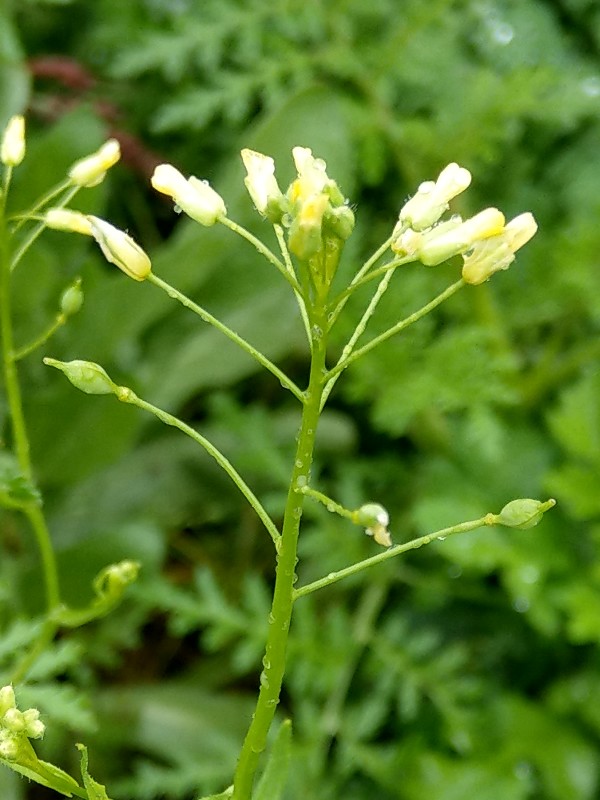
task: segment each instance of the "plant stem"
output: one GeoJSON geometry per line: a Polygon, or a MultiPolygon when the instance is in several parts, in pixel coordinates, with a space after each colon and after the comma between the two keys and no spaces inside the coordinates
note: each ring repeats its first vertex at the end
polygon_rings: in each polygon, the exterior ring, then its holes
{"type": "Polygon", "coordinates": [[[294,601],[301,597],[328,586],[372,566],[376,565],[401,554],[428,544],[436,540],[442,540],[451,535],[475,530],[482,527],[497,524],[497,515],[489,513],[478,519],[457,524],[417,538],[408,542],[394,546],[383,552],[338,571],[332,572],[320,579],[293,591],[293,597],[294,601]]]}
{"type": "Polygon", "coordinates": [[[180,420],[176,417],[140,398],[128,387],[117,387],[116,396],[120,401],[136,406],[141,409],[149,412],[166,424],[177,428],[202,446],[205,451],[213,458],[232,480],[260,518],[271,537],[278,551],[280,547],[281,536],[272,520],[258,499],[226,457],[209,441],[194,429],[180,420]]]}
{"type": "Polygon", "coordinates": [[[284,673],[286,652],[293,602],[298,536],[305,495],[299,489],[308,483],[314,448],[316,431],[319,418],[325,366],[326,336],[326,314],[321,306],[311,314],[312,354],[309,384],[304,405],[295,458],[286,505],[280,547],[277,559],[275,587],[269,622],[269,629],[257,703],[240,755],[234,779],[233,800],[250,800],[254,777],[260,757],[266,746],[267,736],[279,700],[284,673]]]}
{"type": "MultiPolygon", "coordinates": [[[[27,251],[46,228],[46,224],[45,220],[41,220],[33,229],[27,238],[24,240],[12,259],[10,269],[14,270],[17,266],[27,251]]],[[[32,212],[36,211],[46,202],[65,188],[69,184],[62,184],[37,203],[32,212]]],[[[79,190],[79,186],[74,186],[66,192],[60,203],[57,207],[64,207],[75,195],[79,190]]]]}
{"type": "MultiPolygon", "coordinates": [[[[0,210],[0,318],[1,354],[7,402],[10,414],[13,438],[13,445],[22,475],[29,483],[33,483],[33,474],[30,453],[30,446],[23,409],[22,397],[15,357],[12,326],[10,259],[3,206],[0,210]]],[[[46,521],[40,506],[33,501],[24,506],[23,510],[33,528],[42,560],[48,613],[59,604],[59,589],[56,562],[46,521]]]]}
{"type": "Polygon", "coordinates": [[[165,291],[169,297],[176,300],[199,316],[203,320],[217,329],[251,356],[277,378],[283,387],[287,389],[301,402],[305,401],[304,394],[287,375],[248,342],[211,314],[179,291],[151,272],[147,277],[148,281],[165,291]]]}
{"type": "Polygon", "coordinates": [[[334,367],[327,372],[327,390],[330,384],[336,380],[338,375],[352,363],[380,344],[416,322],[454,294],[466,284],[460,279],[448,287],[431,301],[366,344],[346,357],[343,355],[334,367]]]}
{"type": "Polygon", "coordinates": [[[225,226],[245,239],[256,248],[258,252],[262,255],[279,271],[295,292],[299,292],[300,288],[293,272],[290,272],[267,246],[259,239],[252,234],[246,229],[226,217],[219,221],[225,226]]]}

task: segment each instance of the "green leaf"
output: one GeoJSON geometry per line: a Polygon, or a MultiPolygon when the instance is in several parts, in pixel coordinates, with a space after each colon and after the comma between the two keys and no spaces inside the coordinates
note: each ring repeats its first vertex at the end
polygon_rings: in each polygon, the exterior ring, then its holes
{"type": "Polygon", "coordinates": [[[271,748],[267,762],[256,791],[255,800],[281,800],[286,785],[290,763],[292,736],[292,725],[291,720],[284,720],[281,724],[271,748]]]}
{"type": "Polygon", "coordinates": [[[88,755],[87,748],[81,744],[77,744],[76,747],[81,751],[81,771],[84,785],[88,796],[88,800],[110,800],[106,792],[106,788],[90,777],[88,770],[88,755]]]}
{"type": "Polygon", "coordinates": [[[4,450],[0,452],[0,504],[9,507],[17,507],[32,502],[39,503],[41,499],[40,493],[37,489],[22,473],[17,458],[11,453],[4,450]]]}

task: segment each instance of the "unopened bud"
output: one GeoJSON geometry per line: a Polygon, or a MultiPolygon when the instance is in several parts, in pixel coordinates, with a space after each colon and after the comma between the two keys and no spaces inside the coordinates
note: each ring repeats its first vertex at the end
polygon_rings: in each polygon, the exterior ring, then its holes
{"type": "Polygon", "coordinates": [[[305,262],[322,248],[322,226],[323,216],[329,203],[329,198],[324,194],[318,194],[310,197],[303,202],[298,213],[295,217],[289,231],[288,245],[291,252],[305,262]]]}
{"type": "Polygon", "coordinates": [[[451,163],[441,172],[436,181],[428,181],[421,183],[415,195],[400,209],[399,222],[417,231],[423,231],[436,223],[449,206],[449,201],[466,189],[471,183],[471,173],[455,163],[451,163]]]}
{"type": "Polygon", "coordinates": [[[88,188],[95,186],[102,182],[108,169],[120,160],[120,147],[119,142],[115,139],[109,139],[94,153],[76,162],[70,169],[68,175],[72,183],[78,186],[88,188]]]}
{"type": "Polygon", "coordinates": [[[282,205],[283,197],[274,174],[275,168],[274,160],[270,157],[249,149],[242,149],[241,155],[247,174],[244,183],[256,208],[259,213],[274,222],[279,222],[283,211],[282,205]]]}
{"type": "Polygon", "coordinates": [[[92,234],[102,251],[106,259],[117,266],[127,275],[137,281],[144,281],[151,272],[151,261],[145,252],[129,235],[105,221],[95,216],[88,216],[92,230],[92,234]]]}
{"type": "Polygon", "coordinates": [[[0,738],[0,757],[8,761],[13,761],[17,759],[19,752],[19,748],[18,743],[15,738],[8,736],[0,738]]]}
{"type": "Polygon", "coordinates": [[[73,316],[75,314],[81,309],[84,297],[81,287],[81,278],[77,278],[63,293],[60,299],[60,311],[67,317],[73,316]]]}
{"type": "Polygon", "coordinates": [[[226,216],[227,210],[222,198],[208,183],[193,176],[187,179],[175,168],[169,164],[162,164],[157,166],[151,179],[152,186],[158,191],[171,197],[174,201],[177,209],[183,211],[190,217],[204,226],[212,226],[220,219],[226,216]]]}
{"type": "Polygon", "coordinates": [[[26,146],[25,139],[25,121],[23,115],[16,115],[10,119],[4,133],[0,149],[0,159],[5,166],[14,167],[19,165],[24,158],[26,146]]]}
{"type": "Polygon", "coordinates": [[[95,363],[81,360],[75,360],[68,362],[64,362],[51,358],[43,358],[44,364],[54,367],[62,371],[74,386],[84,392],[90,394],[115,394],[118,388],[101,366],[95,363]]]}
{"type": "Polygon", "coordinates": [[[23,712],[23,719],[25,723],[25,731],[28,738],[36,739],[42,737],[45,731],[45,724],[39,719],[40,713],[38,709],[32,708],[23,712]]]}
{"type": "Polygon", "coordinates": [[[446,222],[424,233],[422,241],[416,250],[416,255],[423,264],[430,266],[434,266],[443,262],[456,255],[464,253],[472,247],[476,241],[486,239],[501,233],[504,227],[505,219],[503,214],[495,208],[489,208],[453,227],[446,227],[446,222]]]}
{"type": "Polygon", "coordinates": [[[0,689],[0,719],[8,709],[16,708],[16,699],[12,685],[6,685],[0,689]]]}
{"type": "Polygon", "coordinates": [[[533,499],[524,498],[511,501],[506,505],[496,517],[496,522],[501,525],[508,527],[522,529],[528,529],[537,525],[541,520],[544,513],[555,505],[556,501],[553,499],[543,502],[533,499]]]}
{"type": "Polygon", "coordinates": [[[24,731],[26,726],[22,712],[16,708],[12,708],[7,710],[1,720],[2,724],[5,728],[13,733],[20,733],[24,731]]]}
{"type": "Polygon", "coordinates": [[[59,208],[51,208],[45,213],[44,218],[46,226],[52,229],[56,230],[80,233],[85,235],[92,236],[92,227],[88,218],[85,214],[67,209],[59,208]]]}

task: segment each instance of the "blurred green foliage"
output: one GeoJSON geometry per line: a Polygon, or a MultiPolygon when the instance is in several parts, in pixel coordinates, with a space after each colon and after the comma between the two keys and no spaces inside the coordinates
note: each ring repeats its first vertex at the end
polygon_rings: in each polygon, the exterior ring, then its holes
{"type": "MultiPolygon", "coordinates": [[[[396,542],[499,508],[514,496],[556,496],[559,507],[531,532],[484,530],[440,543],[298,601],[282,710],[295,720],[287,799],[434,800],[593,800],[600,790],[600,566],[600,147],[600,14],[594,0],[381,0],[322,3],[317,0],[172,0],[4,2],[0,9],[0,119],[30,106],[28,157],[15,176],[14,208],[20,208],[63,176],[70,162],[98,146],[111,126],[133,138],[132,156],[108,183],[82,196],[78,206],[128,227],[152,250],[155,271],[200,301],[303,382],[307,359],[293,301],[279,277],[227,232],[180,222],[171,231],[170,210],[149,194],[139,153],[209,178],[226,200],[231,216],[267,237],[243,190],[238,152],[244,145],[275,156],[282,185],[289,176],[292,144],[311,146],[357,206],[358,225],[344,265],[349,272],[389,233],[404,198],[451,160],[472,169],[474,181],[459,210],[470,214],[491,203],[511,214],[533,210],[541,231],[508,272],[456,296],[443,308],[348,370],[323,419],[314,483],[351,509],[372,498],[389,508],[396,542]],[[97,81],[84,90],[70,81],[77,66],[97,81]],[[58,56],[64,72],[43,73],[39,65],[49,55],[58,56]],[[31,92],[26,53],[35,77],[31,92]]],[[[257,682],[273,567],[270,541],[225,476],[190,441],[108,398],[84,398],[32,355],[22,365],[35,459],[58,555],[65,598],[79,606],[90,601],[92,577],[109,562],[131,557],[143,563],[143,574],[128,606],[59,642],[37,663],[24,703],[40,706],[49,729],[42,757],[76,768],[75,740],[87,741],[94,773],[116,798],[180,798],[222,789],[229,781],[257,682]]],[[[45,355],[96,360],[142,396],[179,414],[220,445],[276,517],[283,506],[297,417],[292,404],[249,358],[146,285],[134,284],[102,264],[83,239],[48,233],[17,271],[17,337],[27,342],[53,317],[63,288],[77,275],[83,276],[85,307],[46,348],[45,355]]],[[[41,600],[39,565],[30,534],[12,514],[0,517],[3,553],[0,565],[0,668],[32,637],[41,600]]],[[[320,507],[309,506],[301,546],[300,581],[309,581],[373,552],[373,543],[320,507]]],[[[451,265],[433,269],[412,266],[397,275],[372,326],[373,334],[416,308],[457,277],[451,265]]],[[[0,793],[5,800],[33,797],[29,787],[2,771],[0,793]]],[[[341,345],[361,310],[357,300],[339,331],[341,345]]]]}

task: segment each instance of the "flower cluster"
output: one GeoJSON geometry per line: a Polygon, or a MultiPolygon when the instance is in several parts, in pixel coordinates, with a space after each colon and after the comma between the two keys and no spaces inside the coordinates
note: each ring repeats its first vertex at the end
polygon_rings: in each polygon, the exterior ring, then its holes
{"type": "Polygon", "coordinates": [[[0,757],[8,761],[14,761],[18,759],[26,739],[37,739],[43,736],[46,727],[39,719],[39,711],[33,708],[21,712],[16,706],[15,694],[11,684],[0,688],[0,757]]]}
{"type": "Polygon", "coordinates": [[[328,177],[324,160],[313,156],[311,149],[297,146],[291,150],[298,176],[290,185],[284,195],[281,191],[274,176],[273,158],[245,148],[241,154],[247,173],[245,184],[257,210],[274,223],[280,223],[289,228],[288,243],[290,251],[303,261],[307,261],[316,255],[324,252],[328,241],[343,243],[351,234],[355,223],[353,211],[348,205],[336,182],[328,177]]]}
{"type": "Polygon", "coordinates": [[[448,210],[450,201],[470,185],[472,175],[467,170],[452,162],[440,174],[437,181],[428,181],[420,185],[416,194],[401,209],[398,222],[393,233],[392,250],[402,257],[413,257],[428,266],[434,266],[456,255],[463,255],[462,279],[467,283],[475,285],[482,283],[497,271],[507,269],[514,260],[516,251],[530,240],[538,228],[532,213],[528,212],[520,215],[507,224],[504,216],[498,209],[489,208],[464,221],[458,214],[440,223],[441,216],[448,210]]]}

